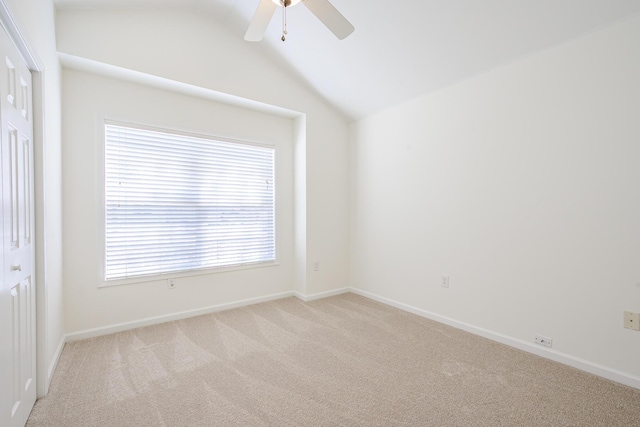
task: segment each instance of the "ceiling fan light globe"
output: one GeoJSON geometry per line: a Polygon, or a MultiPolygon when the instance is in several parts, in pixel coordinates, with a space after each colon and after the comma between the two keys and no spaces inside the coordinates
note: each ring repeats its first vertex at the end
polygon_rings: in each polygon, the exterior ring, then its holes
{"type": "MultiPolygon", "coordinates": [[[[297,4],[302,0],[290,0],[290,4],[287,6],[290,7],[294,6],[297,4]]],[[[272,2],[279,6],[282,6],[282,4],[281,0],[272,0],[272,2]]]]}

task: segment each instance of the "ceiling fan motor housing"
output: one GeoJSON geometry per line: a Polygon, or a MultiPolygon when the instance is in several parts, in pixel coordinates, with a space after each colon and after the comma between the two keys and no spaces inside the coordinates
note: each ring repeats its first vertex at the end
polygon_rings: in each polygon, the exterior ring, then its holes
{"type": "Polygon", "coordinates": [[[331,4],[330,0],[260,0],[256,12],[244,37],[246,41],[256,42],[261,41],[278,6],[282,8],[283,18],[283,37],[280,39],[284,41],[286,33],[286,9],[302,2],[340,41],[350,35],[354,30],[353,25],[331,4]]]}

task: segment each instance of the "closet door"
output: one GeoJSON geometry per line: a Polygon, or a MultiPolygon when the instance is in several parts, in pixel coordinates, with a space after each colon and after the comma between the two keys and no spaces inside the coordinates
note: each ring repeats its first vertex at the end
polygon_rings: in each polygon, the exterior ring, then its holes
{"type": "Polygon", "coordinates": [[[36,395],[35,300],[33,230],[33,133],[31,72],[4,29],[0,29],[0,123],[2,198],[2,252],[0,270],[1,285],[0,292],[0,426],[24,426],[35,401],[36,395]]]}

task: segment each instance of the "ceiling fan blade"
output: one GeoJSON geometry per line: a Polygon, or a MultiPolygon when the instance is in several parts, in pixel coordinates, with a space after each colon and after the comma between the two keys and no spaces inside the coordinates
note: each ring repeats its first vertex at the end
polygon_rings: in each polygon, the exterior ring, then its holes
{"type": "Polygon", "coordinates": [[[278,6],[270,0],[261,0],[259,5],[247,31],[244,37],[246,41],[256,42],[262,40],[263,36],[266,31],[275,11],[278,6]]]}
{"type": "Polygon", "coordinates": [[[331,3],[327,0],[301,0],[306,6],[337,38],[341,40],[347,37],[354,31],[354,27],[331,3]]]}

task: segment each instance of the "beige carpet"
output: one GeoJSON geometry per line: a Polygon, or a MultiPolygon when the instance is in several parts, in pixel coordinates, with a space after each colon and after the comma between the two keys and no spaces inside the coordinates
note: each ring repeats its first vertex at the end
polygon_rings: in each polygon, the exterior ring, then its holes
{"type": "Polygon", "coordinates": [[[457,426],[640,426],[640,391],[540,358],[352,294],[347,294],[308,303],[291,298],[67,344],[53,379],[49,395],[37,402],[27,426],[457,426]]]}

